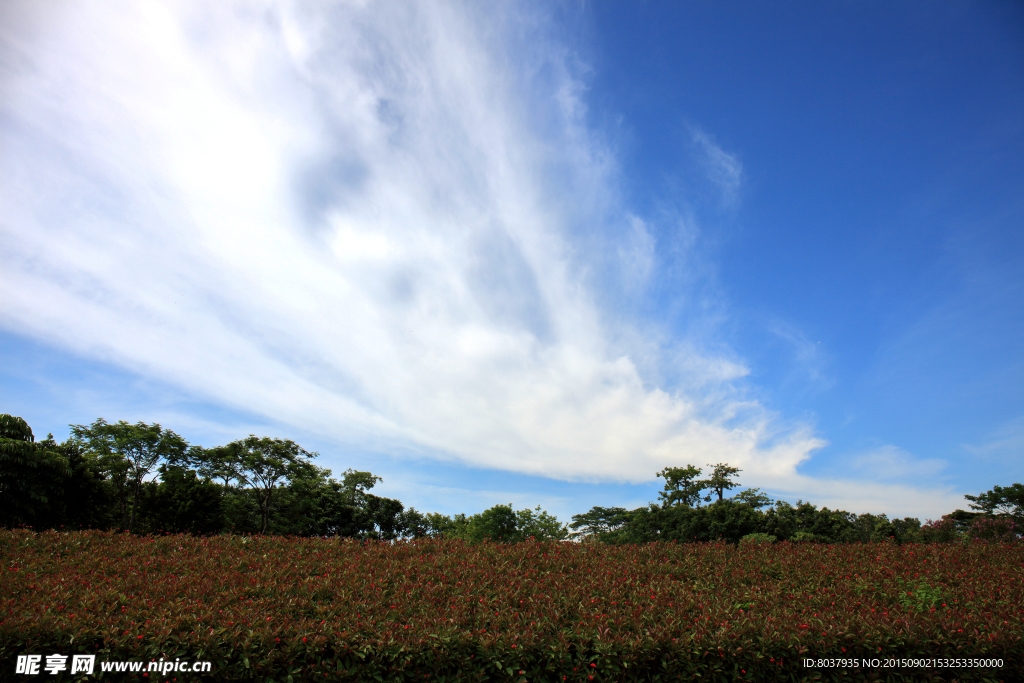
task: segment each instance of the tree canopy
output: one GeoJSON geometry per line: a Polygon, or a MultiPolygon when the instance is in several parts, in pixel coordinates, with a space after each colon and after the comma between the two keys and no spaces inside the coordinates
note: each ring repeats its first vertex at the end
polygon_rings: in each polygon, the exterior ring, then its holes
{"type": "Polygon", "coordinates": [[[143,480],[159,462],[175,463],[184,458],[188,450],[187,442],[171,430],[165,430],[158,424],[147,424],[141,421],[133,425],[123,421],[109,425],[102,417],[89,426],[70,425],[73,436],[87,451],[98,454],[102,462],[108,463],[114,471],[130,484],[132,503],[127,521],[121,523],[130,531],[134,530],[140,490],[143,480]]]}
{"type": "Polygon", "coordinates": [[[36,443],[31,429],[24,419],[3,413],[0,417],[0,522],[6,525],[31,524],[36,520],[47,515],[51,506],[58,505],[61,490],[60,482],[71,474],[67,458],[55,451],[47,449],[36,443]]]}
{"type": "Polygon", "coordinates": [[[657,503],[634,509],[595,506],[588,513],[573,515],[569,529],[540,507],[515,510],[511,504],[497,505],[474,515],[423,514],[397,500],[370,493],[383,478],[368,472],[348,468],[337,481],[310,461],[319,455],[285,439],[251,436],[212,449],[189,445],[182,437],[156,424],[96,421],[90,426],[70,425],[72,436],[59,445],[51,435],[37,443],[29,425],[20,417],[0,414],[0,524],[41,529],[62,527],[119,528],[138,533],[246,533],[337,536],[385,540],[431,536],[482,542],[552,541],[569,538],[609,543],[686,542],[724,540],[735,544],[748,537],[797,542],[940,542],[975,538],[1003,542],[1019,539],[1024,522],[1024,486],[1018,483],[967,496],[973,511],[957,510],[923,526],[917,518],[890,519],[884,514],[855,514],[801,502],[774,501],[755,487],[726,498],[726,492],[736,488],[739,469],[719,462],[705,479],[697,466],[667,467],[655,474],[665,482],[657,503]]]}
{"type": "Polygon", "coordinates": [[[688,464],[686,468],[676,467],[666,467],[655,475],[665,479],[664,491],[658,494],[666,507],[681,505],[687,507],[697,507],[702,502],[710,502],[710,496],[701,497],[701,493],[706,487],[704,481],[697,480],[701,473],[701,469],[688,464]]]}
{"type": "Polygon", "coordinates": [[[973,509],[989,514],[1006,515],[1024,521],[1024,485],[1016,483],[1008,487],[996,486],[989,491],[976,496],[964,495],[967,500],[972,501],[969,506],[973,509]]]}
{"type": "Polygon", "coordinates": [[[208,469],[230,476],[256,492],[262,516],[260,533],[266,533],[269,522],[271,503],[275,489],[282,483],[314,474],[310,460],[318,455],[305,450],[290,440],[250,435],[244,439],[233,441],[225,446],[208,450],[205,455],[213,460],[208,469]]]}

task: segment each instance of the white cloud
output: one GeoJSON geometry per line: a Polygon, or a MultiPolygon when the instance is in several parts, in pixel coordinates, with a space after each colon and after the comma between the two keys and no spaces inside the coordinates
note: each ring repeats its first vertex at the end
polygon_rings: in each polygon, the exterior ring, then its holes
{"type": "Polygon", "coordinates": [[[915,517],[924,522],[925,518],[936,519],[965,505],[962,493],[954,493],[955,486],[946,484],[950,462],[935,458],[920,458],[897,446],[889,444],[861,451],[822,455],[824,461],[816,464],[816,473],[812,476],[785,471],[776,477],[757,476],[749,479],[745,473],[739,476],[744,487],[759,487],[792,504],[799,498],[821,507],[844,510],[855,513],[884,513],[892,517],[915,517]]]}
{"type": "Polygon", "coordinates": [[[798,381],[813,389],[822,390],[830,388],[834,383],[834,378],[828,374],[827,369],[829,362],[827,352],[823,350],[820,341],[815,341],[811,339],[799,328],[789,323],[779,319],[773,319],[768,325],[768,331],[775,336],[787,343],[791,350],[794,368],[789,377],[789,382],[798,381]]]}
{"type": "Polygon", "coordinates": [[[629,218],[630,229],[623,245],[618,248],[618,254],[625,272],[627,286],[634,288],[642,287],[650,277],[655,264],[655,240],[642,219],[632,214],[629,218]]]}
{"type": "Polygon", "coordinates": [[[991,433],[986,441],[979,445],[973,445],[963,444],[963,448],[980,458],[1005,460],[1007,464],[1012,463],[1019,467],[1024,455],[1024,416],[1020,416],[1005,423],[991,433]]]}
{"type": "Polygon", "coordinates": [[[774,492],[776,497],[782,497],[792,504],[798,496],[820,508],[825,507],[861,514],[865,513],[886,514],[891,518],[915,517],[923,523],[928,519],[936,520],[956,509],[965,508],[965,502],[962,494],[952,492],[952,487],[910,485],[851,479],[833,479],[789,476],[783,485],[765,488],[774,492]]]}
{"type": "MultiPolygon", "coordinates": [[[[741,359],[690,340],[654,343],[624,322],[628,312],[603,309],[592,291],[583,231],[599,232],[618,255],[626,279],[642,284],[659,274],[650,226],[617,203],[614,156],[587,127],[581,65],[524,6],[418,3],[144,3],[114,8],[103,2],[53,3],[7,3],[0,27],[0,196],[5,267],[0,323],[5,329],[178,386],[193,396],[365,449],[411,449],[480,466],[572,480],[644,482],[664,466],[724,461],[742,468],[750,486],[818,485],[795,472],[824,443],[807,425],[788,425],[730,384],[749,373],[741,359]],[[668,364],[681,379],[675,387],[658,384],[655,370],[668,364]]],[[[734,197],[743,176],[739,162],[699,132],[710,176],[727,198],[734,197]]]]}
{"type": "Polygon", "coordinates": [[[706,178],[714,184],[718,190],[723,204],[730,207],[735,205],[738,200],[740,188],[742,184],[743,172],[742,165],[737,155],[726,152],[716,143],[713,137],[698,127],[691,127],[691,137],[699,152],[699,158],[702,163],[706,178]]]}
{"type": "Polygon", "coordinates": [[[857,479],[868,480],[890,480],[911,478],[919,481],[936,479],[950,464],[942,459],[921,459],[896,446],[887,445],[878,448],[844,457],[843,464],[857,479]]]}

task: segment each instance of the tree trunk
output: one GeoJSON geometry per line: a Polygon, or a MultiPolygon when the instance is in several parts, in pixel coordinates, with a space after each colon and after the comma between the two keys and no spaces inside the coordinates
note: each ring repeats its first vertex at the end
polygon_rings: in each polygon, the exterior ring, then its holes
{"type": "Polygon", "coordinates": [[[135,482],[134,492],[131,515],[128,525],[128,532],[133,534],[134,525],[138,507],[138,501],[141,484],[141,478],[137,478],[135,482]]]}
{"type": "Polygon", "coordinates": [[[263,503],[262,507],[263,517],[262,522],[261,535],[265,535],[268,526],[269,514],[269,504],[272,493],[272,489],[267,489],[265,496],[263,498],[263,503]]]}

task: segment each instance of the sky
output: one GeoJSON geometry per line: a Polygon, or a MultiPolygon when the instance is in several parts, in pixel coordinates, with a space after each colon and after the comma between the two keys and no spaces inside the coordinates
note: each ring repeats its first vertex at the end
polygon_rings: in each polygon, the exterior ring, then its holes
{"type": "Polygon", "coordinates": [[[738,484],[783,500],[926,521],[969,505],[962,497],[1024,480],[1024,7],[1015,2],[365,2],[128,2],[15,0],[0,5],[0,409],[26,419],[38,439],[98,420],[158,423],[197,445],[213,447],[253,434],[294,440],[337,476],[351,467],[383,477],[375,491],[423,512],[476,513],[498,504],[544,509],[565,522],[595,506],[635,508],[657,500],[662,468],[723,463],[740,468],[738,484]]]}

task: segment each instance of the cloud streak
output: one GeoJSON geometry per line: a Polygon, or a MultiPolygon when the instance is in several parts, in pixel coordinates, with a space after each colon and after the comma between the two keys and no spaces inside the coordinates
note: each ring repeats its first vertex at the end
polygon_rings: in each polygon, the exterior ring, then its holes
{"type": "Polygon", "coordinates": [[[737,155],[727,152],[716,143],[713,137],[698,127],[691,127],[691,140],[697,151],[696,157],[704,172],[706,178],[718,191],[722,205],[728,208],[734,207],[738,202],[740,189],[742,185],[743,171],[742,164],[737,155]]]}
{"type": "MultiPolygon", "coordinates": [[[[344,3],[304,6],[281,3],[145,3],[115,11],[100,3],[12,3],[2,26],[2,174],[5,328],[175,384],[194,394],[351,444],[380,449],[404,448],[468,464],[577,481],[646,481],[663,466],[726,461],[743,468],[749,485],[784,483],[823,442],[805,425],[781,426],[776,416],[728,385],[747,371],[733,360],[680,344],[653,347],[628,322],[628,312],[608,309],[595,291],[590,230],[617,256],[618,278],[639,285],[657,275],[656,234],[618,202],[613,155],[587,126],[583,76],[575,58],[547,35],[541,10],[507,7],[486,18],[470,4],[344,3]],[[670,388],[651,381],[645,358],[692,379],[670,388]]],[[[736,195],[741,167],[705,137],[701,142],[724,195],[736,195]]]]}

